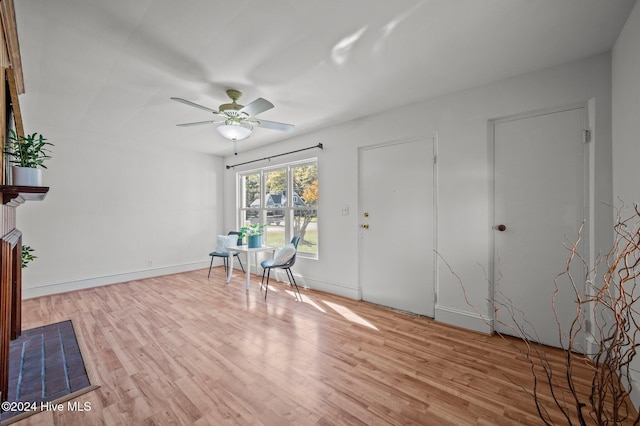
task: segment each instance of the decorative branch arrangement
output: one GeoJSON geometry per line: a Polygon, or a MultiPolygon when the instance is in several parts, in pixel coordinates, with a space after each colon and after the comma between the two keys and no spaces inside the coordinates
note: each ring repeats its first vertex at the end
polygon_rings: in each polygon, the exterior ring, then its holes
{"type": "MultiPolygon", "coordinates": [[[[633,362],[640,344],[640,289],[638,281],[640,274],[640,208],[635,206],[633,214],[627,218],[621,218],[623,206],[617,210],[614,242],[610,251],[590,269],[578,250],[583,230],[579,229],[577,241],[570,245],[565,245],[569,253],[564,270],[554,280],[555,290],[551,303],[556,319],[562,352],[559,358],[555,349],[539,344],[524,315],[509,299],[498,294],[494,302],[494,320],[507,327],[525,343],[521,351],[531,367],[532,384],[519,384],[522,389],[533,397],[540,418],[546,426],[555,424],[604,425],[640,424],[640,415],[630,400],[633,362]],[[567,285],[571,288],[575,302],[576,313],[568,330],[563,330],[560,325],[556,303],[560,289],[567,285]],[[578,279],[572,275],[571,266],[577,262],[585,267],[586,276],[578,279]],[[498,319],[499,310],[507,313],[512,322],[508,324],[498,319]],[[598,267],[606,267],[605,272],[598,276],[598,267]],[[584,347],[584,341],[590,342],[589,349],[584,347]]],[[[468,300],[462,280],[443,259],[445,263],[462,287],[466,302],[482,318],[489,322],[468,300]]]]}
{"type": "MultiPolygon", "coordinates": [[[[597,264],[586,276],[587,294],[581,295],[569,270],[570,263],[579,258],[575,244],[569,248],[570,254],[565,271],[558,276],[566,276],[575,292],[577,314],[563,344],[567,352],[566,357],[567,372],[566,379],[574,399],[574,412],[580,423],[585,425],[588,418],[600,425],[609,424],[640,423],[640,416],[631,404],[629,396],[632,384],[631,367],[639,345],[640,319],[638,278],[640,274],[640,209],[635,206],[633,215],[625,219],[620,218],[623,206],[617,209],[614,244],[604,258],[606,270],[600,279],[597,273],[597,264]],[[571,368],[577,361],[591,368],[591,391],[587,401],[581,400],[574,390],[576,385],[571,374],[571,368]],[[595,353],[582,355],[576,352],[576,341],[584,329],[595,344],[595,353]],[[592,312],[593,325],[583,313],[592,312]]],[[[559,401],[555,401],[559,408],[563,408],[559,401]]]]}

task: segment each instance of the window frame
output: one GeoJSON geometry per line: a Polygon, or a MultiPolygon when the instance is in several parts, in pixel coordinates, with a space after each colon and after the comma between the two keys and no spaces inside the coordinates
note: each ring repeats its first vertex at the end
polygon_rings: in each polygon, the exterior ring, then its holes
{"type": "MultiPolygon", "coordinates": [[[[318,173],[318,158],[314,157],[296,161],[278,164],[271,166],[236,172],[236,222],[238,229],[249,223],[258,223],[262,225],[273,226],[273,222],[266,221],[268,217],[280,217],[279,212],[283,211],[282,218],[284,229],[284,244],[288,243],[292,238],[295,232],[294,228],[297,211],[307,211],[315,213],[316,232],[318,232],[318,212],[319,202],[312,206],[296,206],[295,201],[296,195],[302,199],[301,195],[294,191],[294,169],[308,165],[316,167],[316,173],[318,173]],[[266,187],[266,182],[268,174],[282,169],[285,173],[286,185],[286,206],[268,207],[265,203],[268,195],[266,187]],[[257,207],[251,207],[252,203],[247,203],[244,182],[244,178],[252,175],[258,175],[258,196],[261,204],[257,207]],[[249,217],[256,219],[249,220],[248,213],[257,211],[257,216],[253,214],[249,217]],[[270,216],[268,212],[273,212],[270,216]]],[[[298,256],[313,259],[318,259],[320,245],[318,240],[315,251],[305,251],[304,246],[298,246],[298,256]]],[[[279,225],[279,221],[275,220],[276,225],[279,225]]]]}

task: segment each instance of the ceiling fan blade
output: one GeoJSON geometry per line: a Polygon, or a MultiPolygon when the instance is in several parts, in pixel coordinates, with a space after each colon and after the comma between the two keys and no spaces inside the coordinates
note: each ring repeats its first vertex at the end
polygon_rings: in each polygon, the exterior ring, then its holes
{"type": "Polygon", "coordinates": [[[204,121],[188,123],[177,124],[177,126],[182,127],[196,126],[198,125],[213,124],[223,122],[223,120],[207,120],[209,121],[204,121]]]}
{"type": "Polygon", "coordinates": [[[275,107],[273,104],[267,100],[262,98],[258,98],[250,103],[239,110],[240,113],[244,113],[250,117],[252,117],[275,107]]]}
{"type": "Polygon", "coordinates": [[[294,130],[295,126],[291,124],[281,123],[272,121],[255,119],[257,120],[251,120],[254,122],[260,127],[276,130],[289,132],[294,130]]]}
{"type": "Polygon", "coordinates": [[[210,108],[200,105],[184,99],[175,97],[171,97],[170,99],[187,105],[207,111],[215,114],[219,114],[219,112],[210,108]]]}

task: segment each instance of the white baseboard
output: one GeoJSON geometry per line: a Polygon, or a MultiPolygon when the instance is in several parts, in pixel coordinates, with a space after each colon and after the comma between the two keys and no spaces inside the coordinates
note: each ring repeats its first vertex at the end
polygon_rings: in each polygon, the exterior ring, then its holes
{"type": "Polygon", "coordinates": [[[209,262],[196,262],[185,264],[153,268],[119,274],[84,279],[66,282],[51,283],[33,287],[23,287],[23,299],[28,299],[43,296],[90,288],[136,280],[200,269],[209,268],[209,262]]]}
{"type": "MultiPolygon", "coordinates": [[[[361,295],[358,288],[345,287],[344,284],[323,281],[300,275],[292,270],[297,285],[301,288],[307,288],[325,292],[356,300],[361,300],[361,295]]],[[[288,283],[289,280],[285,271],[280,269],[273,269],[271,273],[271,280],[275,280],[288,283]]],[[[252,264],[252,272],[258,276],[262,276],[262,270],[258,268],[254,269],[252,264]]],[[[236,265],[234,262],[234,270],[236,270],[236,265]]]]}
{"type": "MultiPolygon", "coordinates": [[[[200,269],[208,269],[210,263],[208,261],[154,268],[124,273],[65,282],[51,283],[43,285],[23,288],[23,299],[27,299],[95,287],[148,278],[200,269]]],[[[296,281],[299,286],[338,295],[357,300],[361,300],[360,289],[346,287],[341,284],[317,280],[301,276],[294,272],[296,281]]],[[[280,281],[287,281],[286,274],[278,272],[275,277],[280,281]]],[[[240,271],[239,263],[234,261],[234,271],[240,271]]],[[[256,271],[252,264],[252,272],[258,272],[261,276],[262,270],[256,271]]]]}
{"type": "Polygon", "coordinates": [[[454,308],[450,308],[439,305],[435,306],[435,320],[439,322],[444,323],[458,327],[475,331],[487,334],[493,333],[493,327],[492,320],[483,319],[481,316],[474,312],[463,311],[454,308]]]}
{"type": "Polygon", "coordinates": [[[295,275],[294,276],[299,286],[329,293],[356,300],[361,300],[361,295],[358,288],[354,288],[346,287],[342,284],[318,280],[312,278],[295,275]]]}

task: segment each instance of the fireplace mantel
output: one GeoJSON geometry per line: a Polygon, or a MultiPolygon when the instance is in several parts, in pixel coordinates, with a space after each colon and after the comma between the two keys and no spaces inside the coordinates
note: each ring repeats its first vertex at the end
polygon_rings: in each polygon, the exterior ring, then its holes
{"type": "Polygon", "coordinates": [[[22,204],[26,201],[40,201],[44,199],[49,190],[49,187],[33,186],[0,185],[0,192],[2,195],[2,204],[12,207],[16,207],[22,204]]]}

